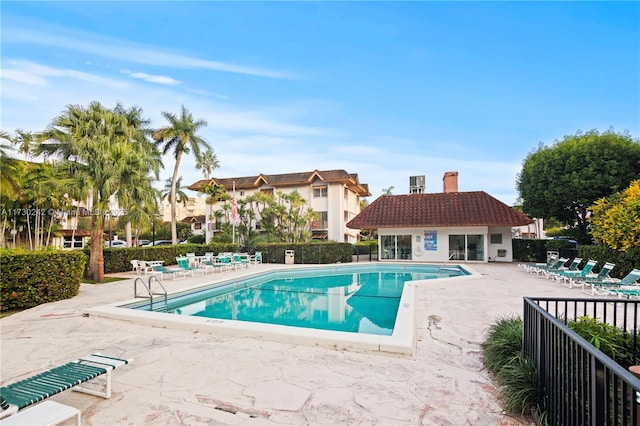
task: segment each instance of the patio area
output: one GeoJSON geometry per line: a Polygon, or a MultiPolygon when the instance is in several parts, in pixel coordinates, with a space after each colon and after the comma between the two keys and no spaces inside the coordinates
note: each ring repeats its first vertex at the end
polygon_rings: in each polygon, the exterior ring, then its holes
{"type": "MultiPolygon", "coordinates": [[[[113,274],[131,279],[103,285],[82,284],[78,296],[72,299],[43,305],[1,319],[1,380],[4,385],[92,352],[98,352],[120,358],[133,358],[133,363],[113,371],[113,397],[105,399],[68,391],[50,399],[80,409],[84,425],[208,425],[215,424],[234,425],[373,424],[388,425],[521,425],[518,420],[503,413],[493,384],[481,361],[481,345],[488,327],[499,317],[522,314],[522,296],[585,297],[578,288],[569,289],[550,280],[526,274],[515,264],[491,264],[469,264],[481,277],[463,281],[436,280],[416,287],[417,342],[414,356],[372,354],[238,337],[206,332],[187,332],[86,315],[86,308],[132,299],[134,273],[113,274]]],[[[290,266],[286,265],[260,264],[247,269],[163,282],[169,292],[230,277],[290,266]]]]}

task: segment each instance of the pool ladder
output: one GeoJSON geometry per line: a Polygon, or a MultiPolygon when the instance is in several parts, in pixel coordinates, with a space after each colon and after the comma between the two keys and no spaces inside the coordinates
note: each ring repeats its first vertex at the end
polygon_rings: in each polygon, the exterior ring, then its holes
{"type": "Polygon", "coordinates": [[[154,295],[159,296],[163,296],[164,302],[164,310],[168,311],[167,292],[160,281],[157,277],[153,275],[148,278],[148,283],[145,283],[143,279],[139,277],[134,280],[134,298],[142,297],[143,298],[149,298],[150,302],[150,306],[149,310],[153,312],[154,295]],[[162,292],[153,292],[151,288],[152,281],[155,280],[162,290],[162,292]],[[146,294],[139,295],[137,289],[137,285],[139,281],[146,290],[146,294]]]}
{"type": "Polygon", "coordinates": [[[441,270],[445,268],[455,255],[455,253],[451,253],[447,260],[443,264],[439,266],[437,271],[438,273],[442,271],[441,270]]]}

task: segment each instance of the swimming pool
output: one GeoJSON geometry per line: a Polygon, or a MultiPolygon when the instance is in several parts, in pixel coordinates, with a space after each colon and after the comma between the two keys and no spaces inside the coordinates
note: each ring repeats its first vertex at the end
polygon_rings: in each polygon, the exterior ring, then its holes
{"type": "Polygon", "coordinates": [[[348,349],[375,350],[402,353],[412,353],[414,344],[414,317],[415,285],[428,280],[439,278],[466,277],[470,275],[469,271],[457,265],[435,265],[395,264],[383,263],[361,265],[301,266],[282,269],[282,265],[271,265],[277,269],[257,274],[246,273],[245,275],[171,294],[166,304],[155,299],[152,313],[148,298],[94,309],[89,314],[127,319],[166,326],[203,330],[216,330],[241,336],[258,337],[317,345],[328,345],[348,349]]]}

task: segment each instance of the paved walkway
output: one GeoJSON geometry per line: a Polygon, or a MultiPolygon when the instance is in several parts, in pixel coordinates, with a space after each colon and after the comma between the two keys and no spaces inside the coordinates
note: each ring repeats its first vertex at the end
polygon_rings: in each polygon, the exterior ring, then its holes
{"type": "MultiPolygon", "coordinates": [[[[435,281],[417,287],[417,348],[414,356],[370,354],[198,332],[187,332],[141,325],[125,321],[82,315],[86,308],[133,298],[132,279],[103,285],[82,285],[78,296],[72,299],[43,305],[1,319],[1,384],[7,384],[94,351],[117,357],[133,358],[133,363],[113,371],[113,397],[107,400],[76,392],[64,392],[51,399],[81,409],[83,425],[358,425],[520,425],[519,421],[502,413],[494,385],[481,363],[481,345],[488,327],[499,317],[522,314],[524,296],[589,297],[580,292],[525,273],[516,264],[491,264],[469,265],[482,275],[479,279],[453,282],[435,281]]],[[[200,277],[164,282],[170,291],[213,280],[208,274],[205,281],[200,277]]],[[[227,278],[232,274],[245,274],[245,270],[212,275],[216,279],[227,278]]],[[[249,270],[270,269],[284,265],[259,265],[249,270]]]]}

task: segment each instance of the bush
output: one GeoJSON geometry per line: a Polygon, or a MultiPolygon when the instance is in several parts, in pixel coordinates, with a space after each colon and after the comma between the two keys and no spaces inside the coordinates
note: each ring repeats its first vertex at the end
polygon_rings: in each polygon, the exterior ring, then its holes
{"type": "Polygon", "coordinates": [[[626,369],[636,363],[633,354],[640,353],[640,343],[639,336],[627,333],[617,327],[601,322],[594,318],[588,317],[581,317],[574,321],[568,323],[568,327],[574,331],[606,355],[626,369]],[[632,350],[635,343],[636,351],[632,350]]]}
{"type": "Polygon", "coordinates": [[[635,268],[640,267],[640,247],[635,247],[623,252],[612,249],[602,245],[579,246],[579,255],[584,259],[593,259],[599,261],[593,272],[598,272],[606,262],[615,263],[615,267],[611,272],[611,277],[621,278],[625,276],[635,268]]]}
{"type": "Polygon", "coordinates": [[[516,316],[499,318],[497,323],[490,327],[487,338],[482,345],[483,351],[483,364],[496,375],[502,367],[513,361],[514,357],[522,352],[523,326],[522,320],[516,316]]]}
{"type": "Polygon", "coordinates": [[[1,258],[0,265],[0,310],[23,309],[32,307],[49,302],[71,298],[77,295],[88,258],[82,251],[37,251],[3,250],[0,253],[1,258]]]}
{"type": "Polygon", "coordinates": [[[537,416],[537,389],[538,375],[536,366],[532,361],[525,357],[522,351],[523,335],[523,320],[516,316],[500,318],[495,324],[490,327],[487,338],[482,344],[483,352],[483,362],[486,368],[496,376],[500,394],[505,402],[505,410],[520,415],[537,416]]]}
{"type": "Polygon", "coordinates": [[[257,244],[252,251],[262,251],[263,262],[270,263],[284,263],[286,250],[294,250],[294,263],[299,264],[318,264],[341,263],[348,263],[352,261],[352,248],[350,243],[322,242],[311,242],[309,243],[285,243],[257,244]]]}

